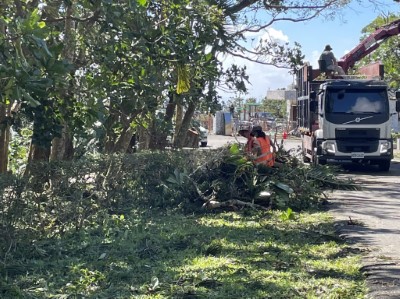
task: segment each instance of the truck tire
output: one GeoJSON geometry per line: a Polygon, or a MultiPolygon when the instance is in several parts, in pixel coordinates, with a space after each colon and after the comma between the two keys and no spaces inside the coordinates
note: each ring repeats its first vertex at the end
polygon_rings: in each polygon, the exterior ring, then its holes
{"type": "Polygon", "coordinates": [[[306,156],[307,151],[304,146],[303,141],[302,142],[301,148],[302,152],[302,159],[304,163],[310,163],[311,161],[311,159],[310,158],[306,156]]]}
{"type": "Polygon", "coordinates": [[[314,148],[313,153],[313,164],[316,165],[326,165],[327,163],[327,161],[323,159],[320,159],[317,154],[317,148],[314,148]]]}
{"type": "Polygon", "coordinates": [[[379,161],[378,163],[378,167],[380,171],[389,171],[391,163],[391,161],[389,160],[382,160],[384,161],[379,161]]]}
{"type": "Polygon", "coordinates": [[[310,163],[311,162],[310,159],[311,158],[309,158],[303,154],[303,162],[306,163],[310,163]]]}

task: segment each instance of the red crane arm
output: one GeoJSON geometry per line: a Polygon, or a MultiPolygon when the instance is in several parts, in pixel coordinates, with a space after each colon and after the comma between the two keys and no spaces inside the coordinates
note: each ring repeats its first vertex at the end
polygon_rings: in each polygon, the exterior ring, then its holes
{"type": "Polygon", "coordinates": [[[379,28],[374,32],[362,41],[353,49],[348,53],[339,59],[338,63],[343,69],[347,73],[348,69],[353,67],[355,63],[379,47],[382,42],[388,38],[400,34],[400,19],[394,21],[379,28]]]}

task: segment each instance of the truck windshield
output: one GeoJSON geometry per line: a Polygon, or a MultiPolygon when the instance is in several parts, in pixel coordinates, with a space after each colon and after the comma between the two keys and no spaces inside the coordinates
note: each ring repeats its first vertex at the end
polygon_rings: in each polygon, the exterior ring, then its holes
{"type": "Polygon", "coordinates": [[[326,112],[329,113],[352,114],[380,114],[388,112],[388,100],[386,90],[382,89],[377,90],[375,89],[367,90],[353,89],[345,89],[338,90],[334,89],[329,91],[326,96],[326,112]]]}

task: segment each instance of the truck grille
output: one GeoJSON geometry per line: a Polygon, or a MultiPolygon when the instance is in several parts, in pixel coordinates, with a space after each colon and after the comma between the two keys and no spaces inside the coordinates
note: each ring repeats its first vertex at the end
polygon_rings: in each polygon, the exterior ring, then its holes
{"type": "Polygon", "coordinates": [[[346,153],[357,152],[371,153],[378,151],[379,142],[380,130],[376,128],[369,129],[335,129],[338,151],[346,153]]]}

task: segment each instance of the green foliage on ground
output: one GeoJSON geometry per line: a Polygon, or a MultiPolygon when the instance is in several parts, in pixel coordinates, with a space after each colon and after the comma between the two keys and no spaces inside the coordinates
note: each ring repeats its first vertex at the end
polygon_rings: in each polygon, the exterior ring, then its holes
{"type": "MultiPolygon", "coordinates": [[[[38,163],[32,166],[34,177],[0,176],[0,274],[0,298],[321,298],[362,298],[365,289],[357,255],[350,254],[352,249],[336,236],[332,221],[327,215],[318,211],[322,204],[321,195],[326,188],[337,188],[334,169],[323,167],[314,168],[303,165],[294,158],[278,169],[257,169],[245,159],[237,145],[216,150],[149,152],[116,156],[91,156],[72,162],[38,163]],[[210,210],[202,209],[204,201],[211,198],[221,202],[235,198],[258,207],[278,208],[282,211],[254,209],[233,206],[210,210]],[[273,195],[265,202],[255,199],[258,192],[267,190],[273,195]]],[[[351,182],[341,182],[345,185],[352,186],[351,182]]]]}
{"type": "Polygon", "coordinates": [[[294,220],[282,220],[277,212],[230,212],[187,215],[170,211],[161,212],[150,209],[146,211],[131,210],[125,214],[115,214],[102,211],[89,221],[88,225],[78,232],[73,231],[54,237],[16,244],[10,247],[0,267],[1,276],[0,293],[2,298],[284,298],[364,298],[364,281],[359,269],[359,259],[345,243],[335,235],[331,219],[324,214],[296,214],[294,220]]]}

